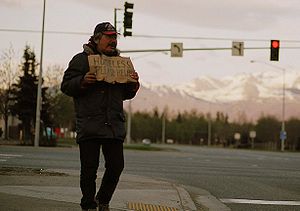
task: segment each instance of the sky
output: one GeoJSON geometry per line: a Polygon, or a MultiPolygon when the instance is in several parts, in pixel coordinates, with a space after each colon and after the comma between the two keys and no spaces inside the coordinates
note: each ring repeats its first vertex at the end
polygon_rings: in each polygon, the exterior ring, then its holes
{"type": "MultiPolygon", "coordinates": [[[[231,50],[206,51],[183,51],[183,57],[175,58],[170,56],[170,52],[125,53],[121,56],[128,56],[132,59],[135,69],[139,74],[142,82],[151,84],[168,85],[187,83],[202,75],[218,78],[256,71],[271,70],[277,71],[281,68],[291,71],[300,70],[300,0],[286,0],[282,1],[274,0],[208,0],[127,0],[134,4],[133,15],[133,37],[124,37],[120,34],[118,46],[119,50],[170,49],[172,41],[182,43],[184,48],[231,48],[233,41],[243,41],[245,47],[269,47],[271,38],[281,40],[280,62],[269,61],[270,55],[270,49],[256,50],[245,49],[244,56],[231,56],[231,50]],[[295,49],[284,49],[284,47],[299,47],[295,49]],[[255,63],[249,62],[255,59],[255,63]]],[[[60,65],[64,70],[73,56],[82,51],[82,45],[87,42],[97,24],[103,21],[114,23],[114,9],[117,8],[117,29],[122,32],[123,11],[125,1],[111,0],[46,0],[45,25],[45,31],[60,32],[77,32],[72,34],[58,33],[45,33],[44,39],[43,62],[43,71],[47,71],[47,67],[51,65],[60,65]]],[[[0,0],[0,54],[4,52],[11,46],[16,51],[16,61],[20,63],[25,46],[28,45],[33,48],[39,62],[41,54],[41,32],[17,32],[13,30],[42,31],[43,0],[0,0]]]]}

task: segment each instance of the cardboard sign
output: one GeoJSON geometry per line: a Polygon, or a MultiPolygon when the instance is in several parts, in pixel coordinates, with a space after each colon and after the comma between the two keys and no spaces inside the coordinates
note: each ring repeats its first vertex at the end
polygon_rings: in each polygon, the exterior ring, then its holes
{"type": "Polygon", "coordinates": [[[96,73],[96,77],[98,81],[105,81],[109,83],[119,83],[138,82],[130,77],[130,73],[134,72],[134,68],[132,63],[129,57],[110,57],[103,55],[89,55],[88,58],[90,68],[90,72],[96,73]]]}

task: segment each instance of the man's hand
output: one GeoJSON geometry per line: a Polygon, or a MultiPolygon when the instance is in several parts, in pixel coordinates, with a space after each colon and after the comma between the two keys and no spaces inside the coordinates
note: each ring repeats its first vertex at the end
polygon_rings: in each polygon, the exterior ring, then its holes
{"type": "Polygon", "coordinates": [[[135,86],[134,86],[132,91],[137,92],[137,90],[138,90],[140,86],[138,73],[136,71],[132,73],[131,72],[130,77],[138,82],[135,83],[135,86]]]}
{"type": "Polygon", "coordinates": [[[91,72],[87,72],[84,77],[82,81],[81,82],[81,87],[84,88],[96,82],[97,81],[96,76],[96,74],[91,72]]]}
{"type": "Polygon", "coordinates": [[[130,77],[138,82],[139,78],[138,73],[136,72],[134,72],[130,74],[130,77]]]}

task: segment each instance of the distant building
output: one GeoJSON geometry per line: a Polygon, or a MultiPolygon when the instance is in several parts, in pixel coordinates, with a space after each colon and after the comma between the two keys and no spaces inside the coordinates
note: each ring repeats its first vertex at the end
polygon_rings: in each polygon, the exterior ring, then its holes
{"type": "MultiPolygon", "coordinates": [[[[15,116],[9,116],[8,121],[8,137],[12,139],[19,139],[20,137],[19,128],[19,124],[22,122],[15,116]]],[[[2,130],[2,134],[0,133],[0,138],[4,138],[5,128],[5,123],[3,118],[1,118],[0,121],[0,131],[2,130]]]]}

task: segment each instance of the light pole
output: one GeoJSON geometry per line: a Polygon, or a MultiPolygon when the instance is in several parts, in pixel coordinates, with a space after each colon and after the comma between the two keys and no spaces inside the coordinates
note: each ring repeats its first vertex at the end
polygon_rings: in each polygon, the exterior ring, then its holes
{"type": "Polygon", "coordinates": [[[34,147],[38,147],[39,145],[40,126],[40,121],[42,102],[41,104],[42,98],[42,92],[41,88],[42,84],[42,75],[43,57],[43,53],[44,35],[45,15],[45,10],[46,0],[44,0],[43,7],[43,16],[42,29],[41,48],[40,67],[38,83],[37,92],[37,98],[36,111],[36,115],[35,132],[34,147]]]}
{"type": "Polygon", "coordinates": [[[262,61],[252,60],[249,62],[254,63],[260,63],[266,65],[267,65],[276,69],[277,69],[281,70],[283,74],[282,91],[282,119],[280,135],[281,143],[281,151],[284,151],[284,142],[287,137],[287,135],[285,129],[285,88],[285,73],[286,69],[281,67],[264,62],[262,61]]]}

